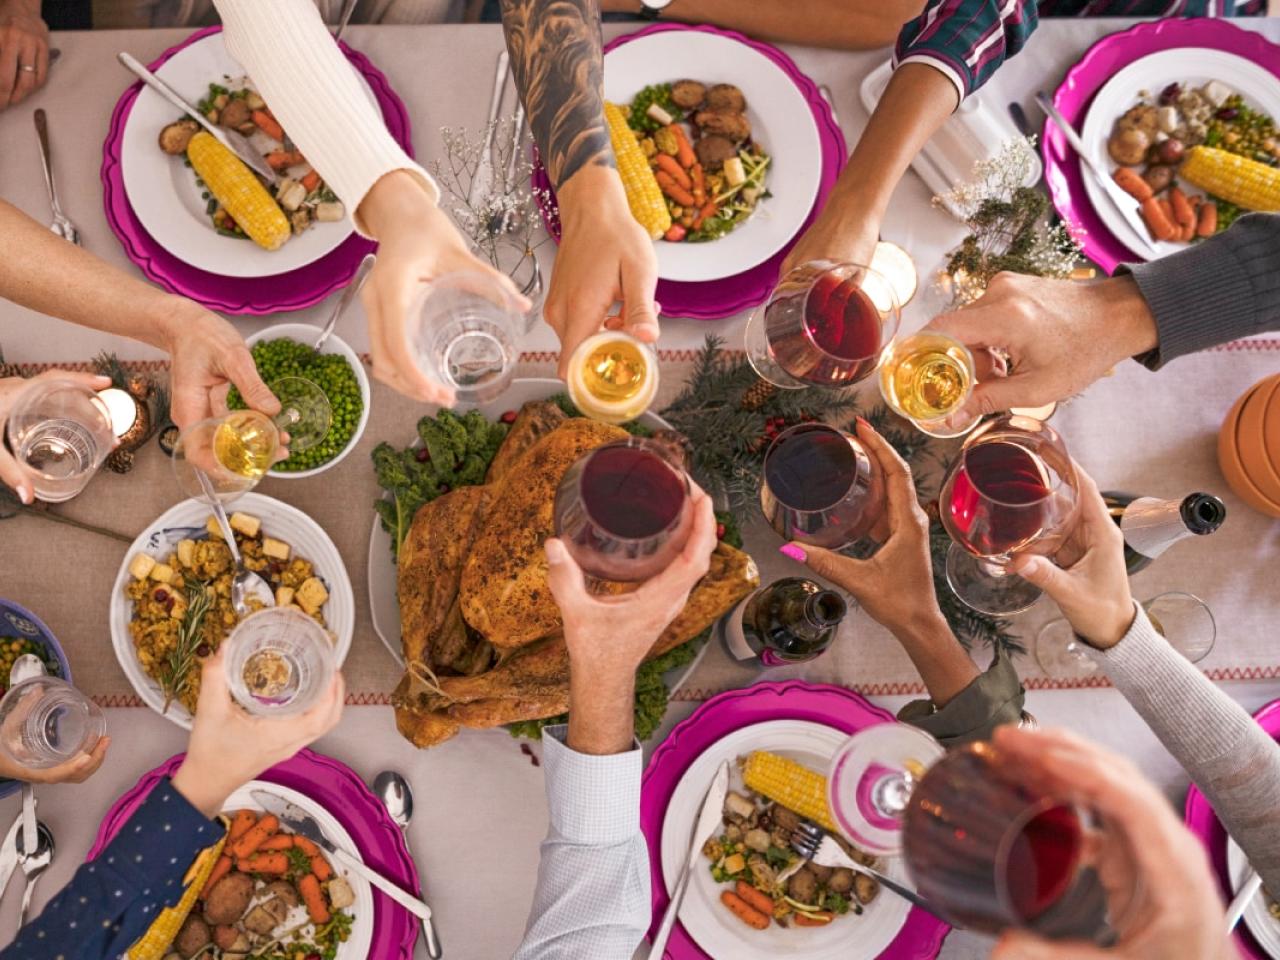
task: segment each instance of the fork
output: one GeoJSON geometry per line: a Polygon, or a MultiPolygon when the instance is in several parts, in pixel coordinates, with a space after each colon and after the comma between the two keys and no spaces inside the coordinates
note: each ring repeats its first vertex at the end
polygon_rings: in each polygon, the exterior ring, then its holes
{"type": "Polygon", "coordinates": [[[69,218],[62,212],[57,196],[51,160],[46,114],[43,108],[34,110],[34,123],[37,131],[43,170],[53,218],[50,228],[53,233],[78,246],[82,245],[78,230],[69,218]]]}

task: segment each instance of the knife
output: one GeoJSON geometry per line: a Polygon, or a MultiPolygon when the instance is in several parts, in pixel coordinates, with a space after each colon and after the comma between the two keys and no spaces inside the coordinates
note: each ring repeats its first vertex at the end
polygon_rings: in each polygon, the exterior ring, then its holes
{"type": "Polygon", "coordinates": [[[22,820],[20,816],[14,821],[0,846],[0,898],[2,898],[8,883],[18,864],[17,839],[18,833],[22,825],[22,820]]]}
{"type": "Polygon", "coordinates": [[[1137,251],[1149,260],[1155,260],[1161,256],[1147,240],[1148,229],[1137,213],[1137,202],[1115,184],[1111,177],[1106,175],[1095,166],[1086,147],[1075,130],[1043,90],[1036,94],[1035,100],[1062,133],[1068,144],[1077,154],[1085,171],[1094,178],[1097,184],[1132,229],[1139,244],[1137,251]]]}
{"type": "Polygon", "coordinates": [[[118,61],[152,89],[194,120],[224,146],[235,154],[258,175],[272,185],[278,184],[279,176],[254,149],[247,139],[239,132],[215,126],[195,107],[129,53],[120,51],[117,56],[118,61]]]}
{"type": "Polygon", "coordinates": [[[309,815],[294,804],[270,792],[258,789],[251,791],[251,795],[264,809],[278,818],[282,826],[316,843],[352,872],[361,877],[421,920],[426,921],[432,919],[432,912],[427,904],[364,864],[359,858],[336,846],[326,837],[318,823],[309,815]]]}
{"type": "Polygon", "coordinates": [[[705,795],[700,811],[691,835],[689,852],[649,952],[650,960],[661,960],[667,942],[672,931],[695,864],[705,843],[719,826],[723,818],[723,809],[728,787],[730,765],[727,759],[718,768],[705,795]]]}

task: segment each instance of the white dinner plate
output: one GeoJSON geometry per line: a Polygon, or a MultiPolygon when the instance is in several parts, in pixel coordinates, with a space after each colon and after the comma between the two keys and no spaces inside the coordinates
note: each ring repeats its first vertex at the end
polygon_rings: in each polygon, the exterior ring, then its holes
{"type": "MultiPolygon", "coordinates": [[[[180,726],[191,729],[192,717],[185,707],[175,701],[165,710],[161,687],[142,669],[129,629],[133,604],[123,591],[130,580],[129,563],[141,551],[159,559],[173,552],[181,539],[208,539],[206,523],[211,511],[207,505],[193,499],[180,502],[159,517],[133,541],[125,556],[112,589],[109,616],[112,643],[119,663],[140,698],[155,711],[180,726]]],[[[293,555],[309,560],[330,594],[322,610],[328,630],[333,634],[337,663],[340,668],[350,650],[354,626],[354,595],[347,572],[333,541],[313,519],[292,506],[255,492],[248,492],[233,502],[230,509],[260,518],[263,534],[289,543],[293,555]]]]}
{"type": "MultiPolygon", "coordinates": [[[[1242,95],[1247,105],[1265,112],[1274,118],[1280,118],[1280,80],[1263,68],[1237,55],[1218,50],[1198,48],[1175,48],[1140,58],[1115,74],[1096,94],[1088,110],[1080,135],[1097,168],[1108,175],[1118,167],[1107,152],[1107,143],[1116,120],[1139,101],[1139,91],[1146,91],[1153,98],[1172,82],[1199,88],[1214,78],[1242,95]]],[[[1142,248],[1132,228],[1089,175],[1082,177],[1091,204],[1110,232],[1135,253],[1142,248]]],[[[1154,240],[1147,236],[1146,241],[1162,257],[1186,248],[1188,244],[1154,240]]],[[[1180,180],[1179,185],[1190,194],[1203,192],[1180,180]]]]}
{"type": "MultiPolygon", "coordinates": [[[[195,267],[217,275],[248,278],[278,275],[304,267],[334,250],[354,232],[350,215],[335,223],[317,223],[273,252],[263,249],[251,240],[221,236],[212,225],[194,174],[181,157],[166,155],[157,144],[162,128],[180,118],[180,112],[159,94],[144,85],[126,119],[121,148],[123,182],[129,204],[148,233],[170,254],[195,267]]],[[[190,103],[197,103],[207,95],[208,83],[243,77],[245,70],[228,54],[221,31],[204,37],[177,53],[155,72],[190,103]]],[[[367,83],[359,76],[360,83],[372,99],[367,83]]]]}
{"type": "MultiPolygon", "coordinates": [[[[1274,960],[1280,960],[1280,921],[1270,915],[1264,892],[1260,890],[1248,903],[1243,916],[1243,921],[1259,946],[1274,960]]],[[[1239,890],[1249,869],[1249,864],[1242,850],[1233,838],[1228,837],[1227,856],[1228,877],[1233,894],[1239,890]]]]}
{"type": "Polygon", "coordinates": [[[765,184],[772,197],[761,200],[751,217],[722,239],[698,243],[656,241],[660,279],[676,281],[710,281],[742,273],[771,257],[796,236],[814,206],[822,171],[822,152],[817,125],[809,104],[796,85],[777,64],[753,48],[725,36],[692,30],[660,32],[632,40],[606,53],[604,60],[604,91],[607,99],[625,107],[645,86],[691,78],[707,84],[728,83],[738,86],[745,95],[753,139],[772,158],[765,184]]]}
{"type": "MultiPolygon", "coordinates": [[[[843,915],[824,927],[787,929],[773,923],[763,931],[746,926],[719,901],[720,894],[732,885],[715,883],[707,860],[700,855],[694,863],[693,873],[678,919],[698,946],[713,960],[738,960],[783,956],[797,960],[871,960],[878,957],[904,927],[911,905],[883,887],[861,915],[843,915]]],[[[730,790],[743,790],[737,758],[756,750],[767,750],[823,773],[848,735],[824,724],[795,720],[775,720],[735,730],[706,749],[686,770],[669,801],[662,826],[661,861],[664,884],[672,892],[687,858],[689,839],[708,786],[718,766],[727,759],[731,763],[730,790]]],[[[895,879],[906,880],[899,858],[881,858],[882,871],[895,879]]]]}
{"type": "MultiPolygon", "coordinates": [[[[391,540],[375,512],[370,536],[368,560],[368,586],[371,615],[375,631],[398,664],[404,667],[397,590],[397,570],[391,547],[391,540]]],[[[505,412],[520,409],[525,403],[546,399],[567,389],[562,381],[549,378],[521,378],[513,381],[510,387],[497,399],[480,405],[460,403],[455,409],[459,412],[477,408],[489,420],[496,420],[505,412]]],[[[652,412],[647,412],[638,419],[641,424],[654,430],[669,429],[670,425],[652,412]]],[[[416,432],[416,422],[404,424],[405,433],[416,432]]]]}
{"type": "MultiPolygon", "coordinates": [[[[262,812],[262,807],[252,796],[253,791],[258,790],[273,794],[295,805],[315,820],[325,837],[336,846],[363,862],[359,849],[345,829],[328,810],[309,797],[297,791],[272,782],[254,780],[236,790],[225,802],[223,809],[228,815],[242,808],[262,812]]],[[[322,851],[337,875],[345,878],[350,885],[356,901],[344,910],[352,915],[351,933],[348,940],[339,945],[334,960],[366,960],[369,956],[374,926],[373,917],[374,900],[370,884],[360,876],[352,872],[326,851],[322,851]]],[[[305,908],[297,907],[286,919],[286,926],[290,927],[307,921],[305,908]]]]}

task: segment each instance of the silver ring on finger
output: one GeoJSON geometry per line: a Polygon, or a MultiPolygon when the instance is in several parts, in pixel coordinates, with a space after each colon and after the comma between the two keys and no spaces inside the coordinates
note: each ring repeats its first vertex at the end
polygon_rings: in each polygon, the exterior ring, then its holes
{"type": "Polygon", "coordinates": [[[36,72],[36,67],[32,65],[23,64],[18,67],[19,71],[34,73],[36,72]]]}

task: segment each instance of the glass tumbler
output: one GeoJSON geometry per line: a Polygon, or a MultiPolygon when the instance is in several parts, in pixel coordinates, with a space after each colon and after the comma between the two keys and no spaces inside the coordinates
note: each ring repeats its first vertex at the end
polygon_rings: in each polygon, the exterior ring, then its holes
{"type": "Polygon", "coordinates": [[[224,643],[228,646],[225,661],[228,685],[233,698],[249,713],[262,716],[283,716],[305,711],[328,689],[337,667],[332,641],[328,632],[315,620],[298,609],[275,607],[259,611],[241,621],[224,643]]]}
{"type": "Polygon", "coordinates": [[[54,503],[70,500],[81,492],[116,445],[110,414],[106,404],[96,392],[71,380],[52,379],[32,381],[18,396],[7,423],[8,440],[15,457],[31,477],[35,495],[39,500],[54,503]]]}
{"type": "Polygon", "coordinates": [[[107,729],[101,709],[65,680],[50,676],[39,676],[21,682],[10,688],[0,702],[0,747],[19,765],[33,769],[44,769],[64,763],[93,748],[107,729]]]}

